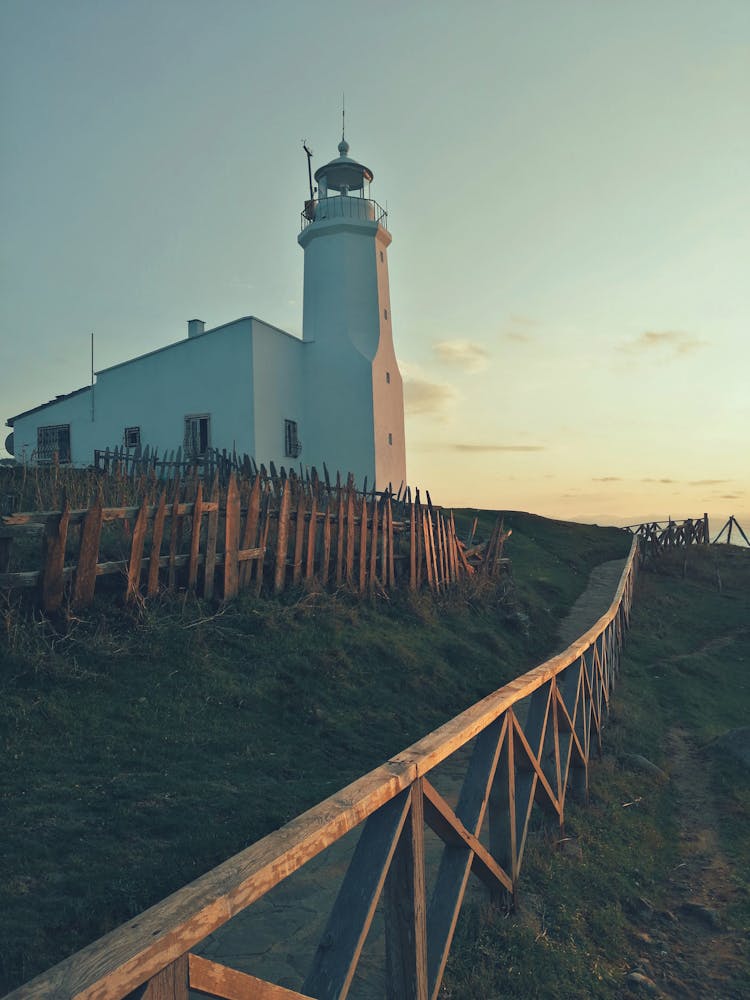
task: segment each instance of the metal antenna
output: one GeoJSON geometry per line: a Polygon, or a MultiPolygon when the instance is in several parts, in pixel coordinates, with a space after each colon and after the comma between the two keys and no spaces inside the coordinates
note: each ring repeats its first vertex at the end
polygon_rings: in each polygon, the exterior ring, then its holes
{"type": "Polygon", "coordinates": [[[342,92],[342,141],[345,141],[345,94],[346,93],[342,92]]]}
{"type": "Polygon", "coordinates": [[[313,152],[307,144],[307,139],[302,141],[303,148],[307,156],[308,172],[309,182],[310,198],[311,202],[314,198],[311,166],[311,161],[313,154],[313,152]]]}

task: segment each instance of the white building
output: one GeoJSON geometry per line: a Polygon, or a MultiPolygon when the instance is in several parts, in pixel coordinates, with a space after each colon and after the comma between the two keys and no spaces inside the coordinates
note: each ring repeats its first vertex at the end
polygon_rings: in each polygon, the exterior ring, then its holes
{"type": "Polygon", "coordinates": [[[181,446],[199,457],[210,447],[252,455],[258,463],[327,467],[383,487],[405,481],[405,448],[402,382],[392,340],[387,254],[391,238],[382,208],[368,197],[372,171],[348,157],[349,146],[342,137],[338,157],[317,170],[318,196],[306,202],[299,242],[304,252],[303,339],[249,316],[206,331],[201,320],[190,320],[186,339],[96,373],[96,383],[7,419],[13,430],[6,445],[19,461],[49,462],[56,450],[61,462],[84,467],[93,463],[94,450],[123,445],[157,448],[161,452],[181,446]]]}

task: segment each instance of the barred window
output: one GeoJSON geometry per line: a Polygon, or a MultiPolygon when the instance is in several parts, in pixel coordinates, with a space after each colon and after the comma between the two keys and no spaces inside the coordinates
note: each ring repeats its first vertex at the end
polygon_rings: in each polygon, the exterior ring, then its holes
{"type": "Polygon", "coordinates": [[[186,415],[184,425],[184,448],[193,457],[204,457],[210,447],[210,414],[198,414],[196,415],[186,415]]]}
{"type": "Polygon", "coordinates": [[[36,459],[39,464],[48,464],[52,462],[56,453],[61,464],[71,463],[70,436],[70,424],[37,427],[37,440],[36,459]]]}
{"type": "Polygon", "coordinates": [[[284,424],[284,431],[285,449],[284,453],[286,457],[298,457],[301,453],[302,447],[298,435],[298,426],[297,422],[293,420],[285,419],[284,424]]]}
{"type": "Polygon", "coordinates": [[[138,448],[141,444],[141,433],[139,425],[132,427],[126,427],[124,430],[124,444],[126,448],[138,448]]]}

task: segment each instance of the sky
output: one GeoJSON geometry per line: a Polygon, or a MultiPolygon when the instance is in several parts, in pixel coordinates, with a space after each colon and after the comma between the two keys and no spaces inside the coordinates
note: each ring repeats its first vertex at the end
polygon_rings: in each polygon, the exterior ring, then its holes
{"type": "Polygon", "coordinates": [[[97,370],[181,339],[194,316],[212,327],[249,314],[301,336],[303,254],[296,241],[308,181],[302,139],[314,149],[314,169],[337,155],[344,92],[350,154],[375,172],[371,196],[389,209],[391,308],[395,344],[405,381],[408,478],[446,505],[526,510],[564,519],[622,523],[710,514],[715,532],[731,513],[750,528],[750,3],[746,0],[484,0],[364,3],[209,0],[3,0],[0,4],[0,298],[0,420],[89,383],[91,332],[97,370]]]}

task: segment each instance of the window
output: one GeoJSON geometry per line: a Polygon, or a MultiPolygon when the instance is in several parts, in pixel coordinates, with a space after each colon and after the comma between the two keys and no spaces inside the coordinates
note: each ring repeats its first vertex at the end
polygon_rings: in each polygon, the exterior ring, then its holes
{"type": "Polygon", "coordinates": [[[194,457],[204,457],[210,446],[210,415],[205,414],[201,415],[189,415],[185,417],[184,434],[184,446],[187,452],[194,457]]]}
{"type": "Polygon", "coordinates": [[[66,464],[71,462],[70,439],[70,424],[60,425],[42,426],[37,428],[37,440],[36,459],[39,464],[47,464],[52,462],[56,453],[61,464],[66,464]]]}
{"type": "Polygon", "coordinates": [[[388,317],[388,311],[387,309],[388,308],[384,309],[384,317],[387,321],[388,317]]]}
{"type": "Polygon", "coordinates": [[[386,371],[386,383],[389,384],[390,384],[391,380],[390,372],[388,371],[386,371]]]}
{"type": "Polygon", "coordinates": [[[388,437],[388,444],[392,446],[393,442],[393,437],[392,433],[389,432],[388,437]]]}
{"type": "Polygon", "coordinates": [[[284,424],[284,453],[286,457],[297,457],[301,454],[302,446],[298,436],[298,426],[297,422],[293,420],[285,419],[284,424]]]}
{"type": "Polygon", "coordinates": [[[124,431],[124,444],[126,448],[139,448],[141,444],[141,437],[139,425],[134,427],[126,427],[124,431]]]}
{"type": "Polygon", "coordinates": [[[380,261],[381,263],[384,262],[384,254],[382,250],[380,252],[380,261]]]}

